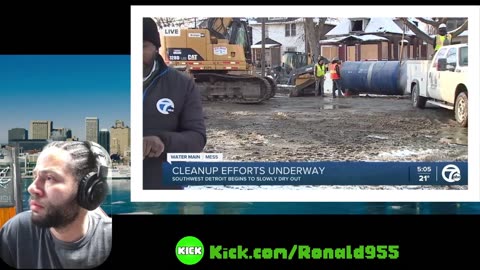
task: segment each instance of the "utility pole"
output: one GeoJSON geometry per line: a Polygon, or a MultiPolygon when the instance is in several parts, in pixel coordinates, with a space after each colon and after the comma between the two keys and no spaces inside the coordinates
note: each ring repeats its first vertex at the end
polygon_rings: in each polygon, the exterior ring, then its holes
{"type": "Polygon", "coordinates": [[[265,38],[266,40],[265,33],[265,24],[266,18],[262,18],[261,31],[262,42],[261,53],[261,76],[264,77],[265,75],[265,38]]]}
{"type": "Polygon", "coordinates": [[[305,54],[308,55],[309,49],[309,44],[307,30],[306,21],[305,23],[305,18],[303,18],[304,34],[305,50],[305,54]]]}

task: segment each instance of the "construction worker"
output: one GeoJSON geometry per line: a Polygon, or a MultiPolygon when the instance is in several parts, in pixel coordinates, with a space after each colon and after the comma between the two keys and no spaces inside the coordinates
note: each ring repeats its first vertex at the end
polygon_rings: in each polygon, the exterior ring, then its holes
{"type": "Polygon", "coordinates": [[[315,66],[315,72],[314,70],[315,76],[315,95],[318,96],[324,97],[324,80],[326,71],[326,67],[324,64],[324,63],[323,59],[319,59],[317,64],[315,66]]]}
{"type": "Polygon", "coordinates": [[[438,34],[435,36],[433,45],[434,51],[434,53],[438,51],[442,46],[449,45],[451,44],[451,40],[452,38],[451,34],[447,32],[447,28],[445,24],[441,23],[438,30],[438,34]]]}
{"type": "Polygon", "coordinates": [[[338,95],[339,97],[343,97],[341,84],[340,69],[340,61],[336,58],[334,58],[331,65],[330,69],[330,75],[333,83],[332,86],[332,94],[333,98],[336,98],[336,90],[338,90],[338,95]]]}

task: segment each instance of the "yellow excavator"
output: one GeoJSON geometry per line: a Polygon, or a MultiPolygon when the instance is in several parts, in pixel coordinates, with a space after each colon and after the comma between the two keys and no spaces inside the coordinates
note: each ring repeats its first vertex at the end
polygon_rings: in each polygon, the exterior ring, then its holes
{"type": "Polygon", "coordinates": [[[272,77],[257,75],[251,57],[251,31],[246,21],[239,18],[208,18],[202,26],[197,28],[163,28],[161,34],[161,44],[160,53],[169,66],[189,73],[195,80],[204,100],[221,101],[239,103],[260,103],[273,97],[276,91],[276,84],[272,77]]]}

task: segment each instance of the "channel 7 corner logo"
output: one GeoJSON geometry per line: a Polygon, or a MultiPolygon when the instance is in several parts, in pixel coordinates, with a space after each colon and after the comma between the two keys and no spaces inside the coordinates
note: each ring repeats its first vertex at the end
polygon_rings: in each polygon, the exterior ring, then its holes
{"type": "Polygon", "coordinates": [[[461,180],[461,175],[460,170],[457,165],[449,164],[445,166],[442,171],[442,176],[444,180],[450,183],[457,182],[461,180]]]}

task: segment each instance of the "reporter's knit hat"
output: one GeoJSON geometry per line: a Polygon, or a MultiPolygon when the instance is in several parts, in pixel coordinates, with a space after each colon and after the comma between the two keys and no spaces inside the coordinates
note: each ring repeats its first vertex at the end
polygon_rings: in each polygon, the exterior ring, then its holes
{"type": "Polygon", "coordinates": [[[144,41],[148,41],[152,43],[156,46],[157,50],[161,45],[160,42],[160,38],[157,25],[156,24],[153,19],[149,18],[143,18],[143,39],[144,41]]]}

